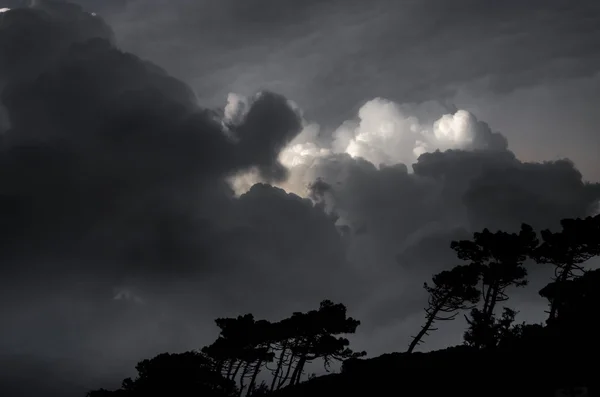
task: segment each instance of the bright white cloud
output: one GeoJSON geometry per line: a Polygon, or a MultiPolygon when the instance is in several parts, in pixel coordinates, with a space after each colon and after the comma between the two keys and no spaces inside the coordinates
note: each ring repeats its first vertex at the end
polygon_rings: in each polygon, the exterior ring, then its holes
{"type": "MultiPolygon", "coordinates": [[[[448,113],[446,108],[432,103],[414,104],[399,104],[383,98],[376,98],[365,103],[359,110],[356,119],[344,122],[332,133],[330,142],[320,142],[320,125],[306,122],[303,131],[280,152],[279,161],[291,171],[289,180],[277,185],[288,191],[305,196],[308,184],[316,177],[311,171],[320,161],[334,154],[346,153],[353,157],[361,157],[378,167],[384,165],[405,164],[410,168],[421,154],[438,150],[459,149],[466,150],[494,145],[488,139],[493,135],[487,124],[481,122],[472,114],[465,110],[458,110],[448,113]]],[[[240,123],[246,113],[250,99],[230,92],[224,112],[224,125],[240,123]]],[[[229,182],[237,194],[245,192],[255,183],[260,182],[260,176],[254,169],[229,178],[229,182]]],[[[301,110],[293,103],[300,115],[301,110]]]]}
{"type": "Polygon", "coordinates": [[[254,184],[262,182],[258,170],[253,169],[238,173],[227,178],[227,181],[237,197],[248,191],[254,184]]]}
{"type": "Polygon", "coordinates": [[[418,106],[400,105],[385,99],[377,98],[364,104],[358,112],[358,123],[346,122],[334,133],[334,146],[338,151],[347,153],[354,157],[362,157],[377,166],[382,164],[389,165],[400,163],[410,166],[421,154],[437,150],[460,149],[472,149],[480,127],[478,120],[470,113],[464,110],[459,110],[453,113],[439,115],[428,115],[428,117],[440,117],[431,124],[410,113],[428,113],[424,106],[418,106]]]}
{"type": "Polygon", "coordinates": [[[303,165],[307,165],[313,162],[314,159],[326,156],[333,152],[329,149],[322,147],[316,142],[320,131],[319,125],[315,124],[307,124],[303,129],[299,135],[285,148],[281,152],[279,158],[280,162],[289,169],[303,165]]]}
{"type": "Polygon", "coordinates": [[[0,8],[0,13],[6,13],[4,12],[10,11],[10,8],[0,8]]]}
{"type": "Polygon", "coordinates": [[[465,110],[459,110],[454,114],[448,114],[444,115],[434,123],[433,129],[436,140],[440,143],[446,143],[450,145],[466,146],[473,143],[475,136],[475,132],[474,125],[476,124],[476,120],[474,116],[465,110]]]}
{"type": "Polygon", "coordinates": [[[334,132],[334,145],[338,152],[345,152],[354,157],[361,157],[378,166],[382,164],[390,165],[397,163],[411,164],[416,158],[414,151],[424,134],[423,127],[415,116],[408,114],[396,103],[380,98],[376,98],[364,104],[358,112],[358,122],[348,121],[334,132]]]}
{"type": "Polygon", "coordinates": [[[230,93],[227,98],[227,104],[224,109],[224,121],[227,123],[238,124],[243,118],[248,110],[249,106],[249,101],[246,97],[234,93],[230,93]]]}

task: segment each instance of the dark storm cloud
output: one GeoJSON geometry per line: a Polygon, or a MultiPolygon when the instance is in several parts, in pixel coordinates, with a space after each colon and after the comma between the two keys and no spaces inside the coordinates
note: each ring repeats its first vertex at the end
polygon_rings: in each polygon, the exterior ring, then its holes
{"type": "Polygon", "coordinates": [[[200,108],[192,91],[159,67],[113,46],[110,31],[100,19],[71,6],[39,1],[33,8],[12,10],[0,16],[3,89],[1,99],[9,122],[0,146],[2,265],[2,300],[11,304],[3,308],[2,351],[19,355],[30,353],[54,362],[66,374],[69,363],[79,363],[88,382],[92,373],[107,377],[112,364],[119,369],[156,350],[193,349],[211,341],[213,329],[208,326],[216,316],[251,311],[270,317],[316,304],[328,292],[335,300],[342,292],[330,288],[332,278],[340,271],[345,259],[343,244],[330,217],[312,203],[266,185],[256,187],[237,200],[223,178],[246,168],[258,169],[266,180],[280,181],[287,174],[276,155],[301,130],[299,115],[282,96],[264,92],[252,98],[240,122],[224,124],[219,112],[200,108]],[[96,365],[86,363],[90,354],[98,358],[96,365]]]}
{"type": "Polygon", "coordinates": [[[37,3],[36,8],[16,8],[2,16],[0,20],[0,84],[21,79],[34,77],[42,71],[66,50],[71,44],[96,37],[104,38],[111,41],[114,39],[112,29],[100,18],[96,18],[85,12],[78,5],[59,2],[46,1],[37,3]]]}
{"type": "MultiPolygon", "coordinates": [[[[67,46],[65,41],[78,42],[62,52],[41,74],[26,81],[11,83],[1,94],[12,127],[3,136],[3,200],[10,209],[4,217],[5,250],[23,248],[22,254],[47,257],[49,249],[55,253],[63,252],[67,246],[88,251],[89,247],[78,247],[90,229],[111,219],[117,226],[121,216],[143,219],[142,229],[152,231],[154,219],[165,238],[174,234],[172,226],[194,236],[197,227],[178,221],[190,210],[176,204],[171,197],[195,193],[188,186],[198,185],[197,189],[214,189],[204,184],[246,167],[257,166],[267,174],[282,174],[276,158],[281,147],[299,131],[299,119],[282,97],[265,92],[253,102],[242,123],[231,127],[236,143],[226,135],[215,113],[197,107],[194,95],[186,85],[168,75],[161,69],[130,54],[123,53],[101,38],[81,42],[82,35],[67,35],[68,40],[56,39],[58,48],[67,46]],[[20,243],[28,240],[43,245],[41,253],[20,243]]],[[[34,42],[46,34],[45,25],[36,31],[39,17],[53,24],[69,24],[72,11],[76,22],[84,12],[68,9],[58,17],[42,8],[11,11],[4,16],[3,30],[19,33],[23,25],[29,26],[29,35],[34,42]]],[[[7,57],[21,70],[20,64],[30,65],[37,49],[29,47],[28,58],[7,57]]],[[[164,248],[174,254],[187,249],[176,245],[164,248]]],[[[2,53],[15,43],[7,41],[2,53]]],[[[128,230],[120,229],[124,238],[128,230]]]]}
{"type": "MultiPolygon", "coordinates": [[[[20,292],[27,291],[26,310],[60,313],[58,305],[42,309],[35,305],[48,294],[57,294],[61,303],[75,298],[96,314],[88,323],[79,318],[67,321],[56,315],[46,334],[65,335],[73,320],[82,329],[106,328],[105,320],[112,324],[132,324],[131,314],[118,315],[109,303],[113,296],[150,303],[167,299],[169,305],[190,308],[199,297],[184,291],[204,289],[200,296],[213,301],[211,306],[233,311],[263,308],[265,316],[293,307],[302,308],[308,294],[337,294],[329,287],[331,277],[338,273],[345,259],[342,242],[331,219],[311,203],[268,186],[257,187],[237,200],[222,178],[232,173],[250,167],[258,169],[266,180],[281,180],[287,171],[277,161],[277,153],[300,130],[299,117],[281,96],[265,92],[254,98],[240,123],[228,123],[226,133],[216,112],[199,108],[189,88],[156,66],[117,49],[100,37],[67,47],[39,75],[9,84],[1,95],[10,120],[10,129],[4,134],[2,147],[3,259],[2,273],[5,282],[20,283],[20,289],[6,288],[2,294],[15,302],[20,292]],[[215,300],[215,289],[225,292],[215,300]],[[315,281],[315,271],[325,276],[315,281]],[[312,293],[304,289],[307,284],[312,285],[312,293]],[[183,291],[172,297],[173,289],[183,291]],[[88,284],[83,290],[76,285],[88,284]]],[[[21,16],[54,19],[44,8],[6,13],[6,29],[18,28],[21,16]]],[[[86,344],[87,333],[83,332],[68,350],[75,351],[86,344]]],[[[178,311],[178,316],[169,315],[172,327],[187,318],[178,311]]],[[[24,336],[8,330],[8,341],[21,340],[24,336]]],[[[137,319],[142,322],[157,315],[152,309],[137,319]]],[[[214,314],[212,307],[200,323],[209,323],[214,314]]],[[[70,342],[59,338],[52,351],[70,342]]],[[[177,340],[162,329],[162,339],[177,340]]]]}
{"type": "Polygon", "coordinates": [[[557,227],[556,219],[583,217],[591,214],[598,199],[598,186],[584,183],[581,174],[570,161],[562,160],[544,163],[521,163],[511,167],[497,167],[488,169],[474,180],[465,195],[465,199],[474,228],[486,227],[504,229],[515,229],[520,222],[528,223],[540,229],[557,227]]]}
{"type": "Polygon", "coordinates": [[[249,307],[248,299],[258,312],[264,309],[282,311],[281,316],[303,301],[315,301],[320,293],[350,302],[358,301],[365,292],[347,266],[344,242],[334,226],[334,220],[309,200],[270,186],[257,184],[240,197],[235,214],[241,220],[235,230],[227,239],[229,246],[235,247],[237,262],[229,275],[234,281],[225,288],[226,294],[238,300],[234,307],[249,307]]]}
{"type": "Polygon", "coordinates": [[[597,185],[584,183],[581,175],[571,162],[565,160],[543,163],[522,163],[509,152],[474,151],[449,150],[445,152],[426,153],[420,156],[411,175],[404,166],[385,167],[378,170],[370,163],[344,155],[320,160],[314,167],[313,173],[321,178],[318,187],[326,183],[327,189],[320,189],[320,196],[340,217],[341,221],[353,228],[366,228],[368,234],[355,236],[356,244],[365,239],[382,246],[375,251],[388,260],[403,251],[414,252],[414,245],[423,242],[428,248],[422,252],[409,254],[415,260],[425,260],[420,255],[428,256],[442,252],[450,253],[449,242],[453,235],[464,235],[487,227],[492,229],[517,230],[524,221],[538,229],[558,227],[558,220],[569,217],[582,217],[591,214],[600,197],[597,185]]]}

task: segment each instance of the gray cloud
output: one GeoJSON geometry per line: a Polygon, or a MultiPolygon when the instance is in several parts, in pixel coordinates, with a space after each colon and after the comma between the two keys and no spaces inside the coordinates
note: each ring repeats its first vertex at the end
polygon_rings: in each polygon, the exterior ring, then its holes
{"type": "Polygon", "coordinates": [[[114,37],[112,30],[101,18],[96,18],[88,13],[82,11],[81,7],[74,4],[47,1],[38,3],[35,8],[15,8],[9,13],[2,15],[1,25],[2,33],[0,37],[0,72],[2,85],[9,81],[13,82],[20,79],[34,77],[56,60],[71,44],[91,38],[99,37],[112,41],[114,37]]]}
{"type": "MultiPolygon", "coordinates": [[[[445,88],[485,78],[493,90],[508,90],[549,80],[595,74],[599,59],[593,55],[599,6],[590,1],[574,5],[561,0],[530,2],[509,1],[493,5],[467,0],[448,3],[440,0],[390,2],[385,0],[370,2],[332,0],[300,3],[260,0],[246,6],[232,0],[218,3],[177,1],[166,4],[158,1],[131,1],[119,11],[107,15],[115,25],[124,46],[133,46],[147,56],[160,58],[175,47],[163,44],[177,41],[179,46],[203,51],[189,53],[188,67],[217,67],[201,61],[199,54],[212,49],[219,51],[221,59],[244,59],[246,74],[262,63],[264,71],[250,74],[255,84],[286,84],[292,80],[302,79],[310,91],[346,90],[350,106],[365,98],[380,95],[403,101],[430,99],[445,88]],[[205,33],[217,31],[216,41],[205,33]],[[243,36],[236,33],[241,28],[245,31],[243,36]],[[380,75],[375,81],[373,73],[380,75]]],[[[233,79],[245,79],[231,68],[232,75],[214,70],[214,77],[223,77],[222,85],[240,91],[233,79]]],[[[197,72],[179,70],[188,77],[196,78],[197,72]]],[[[184,63],[172,59],[175,69],[184,63]]]]}
{"type": "MultiPolygon", "coordinates": [[[[1,93],[10,126],[1,138],[2,260],[3,301],[12,303],[1,312],[9,327],[2,328],[3,346],[16,354],[31,353],[67,364],[107,350],[113,353],[87,374],[103,373],[121,358],[131,361],[155,349],[193,348],[203,340],[203,332],[192,333],[226,310],[247,310],[268,304],[276,295],[280,302],[277,308],[266,307],[265,315],[280,312],[286,301],[305,301],[306,290],[289,287],[294,265],[305,280],[313,276],[306,264],[333,274],[343,262],[344,254],[333,222],[309,202],[273,190],[270,186],[255,189],[237,201],[223,179],[229,174],[250,167],[259,169],[266,180],[281,180],[286,172],[276,155],[300,130],[299,117],[283,97],[266,92],[253,98],[241,122],[224,128],[217,112],[198,107],[193,91],[158,67],[113,47],[104,35],[105,29],[87,31],[88,26],[72,24],[82,18],[98,18],[57,3],[41,3],[33,8],[12,10],[2,16],[2,38],[26,32],[35,41],[48,35],[53,47],[30,48],[24,57],[14,57],[1,76],[8,84],[1,93]],[[301,251],[295,251],[292,243],[305,234],[316,237],[301,251]],[[198,300],[214,301],[206,310],[198,310],[198,300]],[[45,62],[14,77],[37,59],[45,62]],[[282,284],[273,289],[271,276],[280,276],[282,284]],[[260,270],[254,266],[262,260],[273,268],[260,270]],[[246,296],[249,291],[266,291],[264,295],[246,296]],[[132,295],[134,290],[139,299],[112,299],[132,295]],[[285,217],[298,213],[296,223],[285,217]],[[199,318],[188,320],[193,310],[199,318]],[[214,294],[229,289],[221,298],[214,294]],[[142,331],[149,339],[139,339],[142,331]],[[278,223],[280,230],[270,233],[278,223]]],[[[10,54],[15,43],[7,39],[0,48],[1,54],[10,54]]]]}
{"type": "MultiPolygon", "coordinates": [[[[165,66],[168,70],[191,84],[197,94],[209,104],[218,104],[230,92],[249,94],[264,88],[278,91],[301,104],[308,116],[329,127],[351,117],[364,100],[380,96],[402,103],[435,99],[464,107],[506,133],[514,151],[527,160],[538,161],[563,157],[582,158],[578,164],[586,177],[596,180],[600,177],[594,164],[595,152],[585,143],[596,139],[596,123],[590,117],[589,105],[599,101],[597,93],[586,80],[596,77],[600,62],[595,45],[599,38],[597,28],[600,12],[595,0],[573,3],[563,0],[523,2],[513,1],[491,4],[468,0],[448,2],[440,0],[410,1],[338,1],[301,2],[260,0],[252,2],[255,11],[244,9],[235,1],[173,1],[129,1],[124,7],[107,10],[105,14],[116,30],[119,42],[123,47],[165,66]],[[523,98],[528,91],[541,93],[523,98]],[[579,94],[584,91],[591,93],[585,99],[579,94]]],[[[105,2],[87,0],[86,7],[94,8],[105,2]]]]}
{"type": "MultiPolygon", "coordinates": [[[[490,9],[472,1],[455,2],[451,11],[445,2],[374,2],[344,1],[290,3],[267,1],[251,9],[236,2],[126,1],[97,2],[89,0],[78,3],[106,18],[112,25],[75,7],[46,2],[0,14],[0,74],[2,104],[0,153],[1,277],[1,317],[9,326],[0,329],[0,350],[4,351],[0,374],[16,360],[22,363],[20,372],[40,379],[39,392],[56,387],[58,393],[118,384],[137,360],[165,350],[176,351],[199,347],[215,338],[212,318],[248,312],[274,319],[314,307],[323,297],[341,301],[364,323],[352,342],[373,354],[404,348],[421,319],[422,281],[457,262],[448,244],[484,227],[514,229],[524,220],[537,228],[558,226],[558,219],[590,213],[600,198],[598,185],[588,184],[572,162],[564,160],[536,163],[519,155],[527,151],[512,134],[467,111],[478,94],[494,92],[479,103],[496,104],[546,82],[590,78],[597,60],[581,37],[595,35],[589,29],[596,5],[561,8],[559,2],[544,2],[544,12],[509,1],[490,9]],[[249,171],[258,183],[237,198],[227,181],[249,171]],[[557,15],[570,16],[557,28],[563,40],[533,45],[550,30],[557,15]],[[509,62],[518,42],[534,50],[509,62]],[[247,95],[232,98],[224,109],[221,103],[230,91],[247,95]],[[381,94],[404,105],[384,100],[362,101],[381,94]],[[264,87],[286,94],[252,94],[264,87]],[[573,22],[580,13],[588,16],[584,23],[573,22]],[[434,98],[442,102],[407,103],[434,98]],[[44,374],[50,361],[55,372],[44,374]],[[286,96],[300,104],[304,114],[286,96]]],[[[511,301],[533,321],[542,305],[534,286],[511,301]]],[[[461,324],[457,321],[428,345],[437,348],[460,340],[461,324]]],[[[13,376],[0,382],[22,389],[13,376]]]]}

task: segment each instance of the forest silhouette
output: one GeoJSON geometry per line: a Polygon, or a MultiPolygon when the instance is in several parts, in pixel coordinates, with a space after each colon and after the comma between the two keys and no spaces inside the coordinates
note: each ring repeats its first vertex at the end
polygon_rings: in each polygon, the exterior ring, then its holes
{"type": "Polygon", "coordinates": [[[137,363],[137,378],[124,380],[120,389],[112,391],[102,389],[88,392],[88,397],[203,396],[211,397],[372,395],[436,396],[451,393],[463,396],[513,396],[598,395],[600,386],[595,365],[600,353],[597,316],[600,309],[600,270],[591,270],[585,263],[600,254],[600,215],[579,219],[563,219],[559,231],[542,230],[540,234],[524,223],[518,233],[485,230],[473,234],[470,240],[453,241],[450,245],[462,263],[433,276],[431,282],[423,285],[429,296],[422,326],[410,342],[406,351],[365,359],[366,352],[354,352],[346,335],[355,333],[361,322],[348,316],[344,304],[323,300],[318,309],[297,313],[276,322],[255,319],[252,314],[216,319],[220,334],[212,344],[199,350],[176,354],[164,353],[137,363]],[[533,263],[554,268],[554,276],[538,293],[548,301],[546,324],[514,323],[518,308],[499,305],[510,300],[509,291],[515,287],[524,288],[528,283],[528,266],[533,263]],[[467,319],[463,345],[425,353],[415,351],[443,322],[452,320],[461,314],[467,319]],[[306,373],[307,363],[320,361],[328,372],[333,362],[342,362],[341,372],[302,380],[306,373]]]}

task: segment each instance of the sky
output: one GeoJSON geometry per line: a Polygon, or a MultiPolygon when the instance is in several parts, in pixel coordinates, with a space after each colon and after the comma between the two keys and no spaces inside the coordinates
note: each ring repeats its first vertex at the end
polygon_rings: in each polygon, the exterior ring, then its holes
{"type": "MultiPolygon", "coordinates": [[[[48,1],[0,0],[0,301],[0,389],[12,396],[76,396],[93,387],[117,387],[138,361],[164,351],[185,351],[211,343],[218,333],[212,319],[246,313],[272,320],[315,308],[323,298],[342,302],[362,324],[351,340],[355,350],[366,350],[370,356],[405,350],[422,321],[426,298],[421,286],[434,274],[460,263],[448,245],[484,228],[514,231],[525,221],[538,230],[558,227],[561,218],[586,216],[600,211],[597,116],[600,91],[600,4],[593,0],[549,0],[486,2],[471,0],[308,0],[303,2],[283,0],[81,0],[72,4],[48,1]]],[[[530,287],[513,292],[509,305],[519,311],[519,320],[543,322],[545,305],[536,292],[548,281],[548,268],[532,265],[530,287]]],[[[448,323],[426,340],[425,350],[461,343],[463,322],[448,323]]]]}

